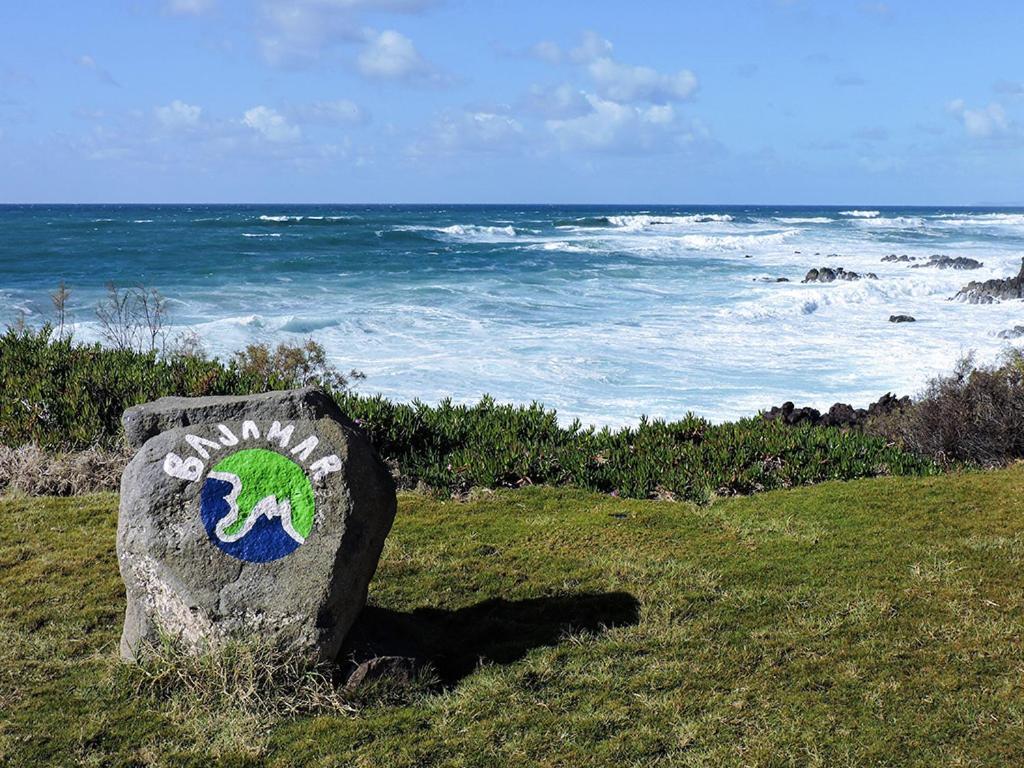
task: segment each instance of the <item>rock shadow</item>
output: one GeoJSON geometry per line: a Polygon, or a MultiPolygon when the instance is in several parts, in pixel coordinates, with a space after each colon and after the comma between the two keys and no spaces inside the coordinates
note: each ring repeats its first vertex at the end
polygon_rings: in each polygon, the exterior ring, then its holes
{"type": "Polygon", "coordinates": [[[458,610],[422,608],[409,612],[401,612],[370,605],[366,606],[353,626],[338,661],[346,666],[379,657],[402,657],[432,666],[444,686],[451,686],[469,674],[482,662],[509,664],[522,658],[533,648],[557,644],[567,632],[598,632],[611,627],[635,625],[639,620],[639,601],[632,595],[623,591],[552,596],[512,601],[501,598],[490,599],[458,610]]]}

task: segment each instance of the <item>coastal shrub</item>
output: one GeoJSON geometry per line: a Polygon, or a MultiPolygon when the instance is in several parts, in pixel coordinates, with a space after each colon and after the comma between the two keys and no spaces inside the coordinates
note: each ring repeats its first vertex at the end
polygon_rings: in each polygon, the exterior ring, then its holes
{"type": "Polygon", "coordinates": [[[243,395],[319,382],[318,376],[330,377],[324,383],[335,387],[348,384],[327,365],[321,347],[312,342],[300,348],[279,347],[272,355],[277,360],[288,358],[289,366],[263,370],[244,364],[246,357],[224,363],[193,352],[161,356],[154,350],[143,351],[74,342],[72,338],[56,336],[49,325],[38,330],[16,325],[0,336],[0,381],[4,382],[0,398],[0,445],[13,447],[31,444],[50,450],[82,450],[93,446],[114,447],[119,444],[121,414],[129,406],[165,396],[243,395]]]}
{"type": "Polygon", "coordinates": [[[487,396],[474,406],[456,405],[447,399],[436,406],[393,403],[381,397],[362,397],[351,394],[338,399],[342,409],[364,429],[381,456],[399,468],[402,481],[408,486],[420,483],[452,493],[463,493],[474,487],[519,487],[532,484],[569,485],[636,498],[680,498],[704,502],[714,495],[742,494],[828,480],[891,474],[922,474],[936,471],[932,462],[920,459],[875,436],[811,426],[791,427],[756,417],[716,426],[691,414],[676,422],[643,420],[636,428],[604,429],[582,428],[579,422],[560,427],[556,413],[536,403],[527,406],[499,405],[487,396]]]}
{"type": "Polygon", "coordinates": [[[910,409],[871,422],[870,431],[892,440],[896,440],[919,455],[930,457],[943,464],[963,463],[984,466],[996,466],[1024,458],[1024,352],[1014,349],[993,365],[976,365],[971,356],[962,359],[951,374],[934,377],[910,409]]]}
{"type": "Polygon", "coordinates": [[[0,338],[0,372],[6,384],[0,396],[0,444],[11,446],[33,445],[59,451],[119,445],[121,412],[129,406],[165,395],[243,394],[313,383],[331,390],[342,410],[363,429],[380,456],[391,465],[403,488],[424,485],[443,494],[463,494],[475,487],[518,487],[534,484],[568,485],[635,498],[674,498],[705,501],[716,495],[743,494],[822,481],[890,474],[920,474],[936,471],[935,465],[901,449],[883,437],[808,425],[790,426],[756,417],[716,426],[691,414],[677,421],[645,420],[635,427],[599,430],[576,423],[560,425],[556,412],[537,403],[522,406],[499,404],[487,396],[473,406],[444,401],[434,406],[416,401],[407,405],[348,391],[349,378],[333,372],[318,345],[273,350],[254,346],[224,363],[195,354],[166,356],[77,344],[44,330],[13,329],[0,338]]]}

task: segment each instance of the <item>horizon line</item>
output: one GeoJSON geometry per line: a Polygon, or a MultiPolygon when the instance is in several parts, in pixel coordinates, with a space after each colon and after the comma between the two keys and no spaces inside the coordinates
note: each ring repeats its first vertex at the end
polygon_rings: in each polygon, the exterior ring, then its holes
{"type": "Polygon", "coordinates": [[[963,203],[877,203],[871,202],[815,203],[745,202],[741,203],[649,202],[560,202],[518,201],[506,202],[484,201],[440,201],[418,202],[400,201],[388,202],[286,201],[228,201],[224,202],[204,201],[102,201],[88,202],[48,201],[24,201],[20,202],[0,202],[0,207],[35,206],[246,206],[273,205],[314,206],[388,206],[407,207],[450,206],[532,206],[555,207],[564,206],[643,207],[671,207],[682,208],[691,207],[722,208],[727,207],[840,208],[1024,208],[1024,202],[1006,203],[983,202],[963,203]]]}

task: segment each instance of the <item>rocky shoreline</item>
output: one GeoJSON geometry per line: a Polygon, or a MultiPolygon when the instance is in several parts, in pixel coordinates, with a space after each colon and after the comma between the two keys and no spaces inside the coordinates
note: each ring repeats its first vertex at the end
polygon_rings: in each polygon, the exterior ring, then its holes
{"type": "MultiPolygon", "coordinates": [[[[990,304],[1005,300],[1024,299],[1024,258],[1017,276],[970,282],[949,299],[975,304],[990,304]]],[[[912,268],[928,268],[962,270],[974,270],[983,267],[985,263],[969,257],[932,254],[928,258],[892,253],[880,258],[883,263],[907,263],[912,268]]],[[[821,266],[809,268],[800,283],[830,284],[837,281],[878,280],[878,275],[872,272],[858,273],[840,266],[836,267],[821,266]]],[[[1004,339],[1015,339],[1024,336],[1024,326],[1019,325],[999,332],[997,336],[1004,339]]],[[[908,314],[895,312],[888,317],[889,323],[898,324],[916,322],[916,318],[908,314]]],[[[791,283],[791,278],[783,276],[764,276],[753,280],[764,283],[791,283]]],[[[839,254],[828,254],[828,257],[835,257],[839,254]]]]}
{"type": "Polygon", "coordinates": [[[965,286],[952,298],[974,304],[990,304],[998,301],[1024,298],[1024,259],[1022,259],[1022,266],[1018,274],[1012,277],[982,281],[972,281],[965,286]]]}
{"type": "Polygon", "coordinates": [[[912,402],[910,396],[898,397],[891,393],[887,393],[866,408],[857,408],[845,403],[835,403],[824,413],[812,407],[796,407],[791,400],[761,413],[763,419],[770,421],[778,421],[789,426],[797,426],[805,424],[815,426],[849,428],[860,428],[872,419],[902,411],[911,406],[912,402]]]}

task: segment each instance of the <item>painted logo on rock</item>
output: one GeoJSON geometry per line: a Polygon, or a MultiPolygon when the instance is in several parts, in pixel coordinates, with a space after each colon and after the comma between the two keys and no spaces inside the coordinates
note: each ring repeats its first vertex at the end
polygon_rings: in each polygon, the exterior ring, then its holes
{"type": "Polygon", "coordinates": [[[286,456],[264,449],[247,449],[232,454],[213,466],[202,485],[200,506],[203,523],[210,538],[223,552],[242,560],[252,562],[267,562],[288,555],[304,542],[312,528],[314,516],[314,497],[311,483],[301,467],[286,456]]]}
{"type": "Polygon", "coordinates": [[[183,435],[184,442],[195,455],[180,455],[172,451],[164,456],[163,471],[170,477],[188,482],[200,482],[200,515],[209,540],[228,555],[247,562],[264,563],[286,556],[301,546],[312,532],[316,520],[313,484],[344,467],[337,453],[323,453],[319,437],[312,433],[292,446],[295,425],[275,421],[263,428],[252,420],[244,420],[239,435],[224,423],[216,424],[215,439],[191,433],[183,435]],[[273,444],[275,450],[246,446],[259,441],[273,444]],[[230,451],[219,460],[214,454],[230,451]],[[214,462],[207,473],[207,461],[214,462]]]}

